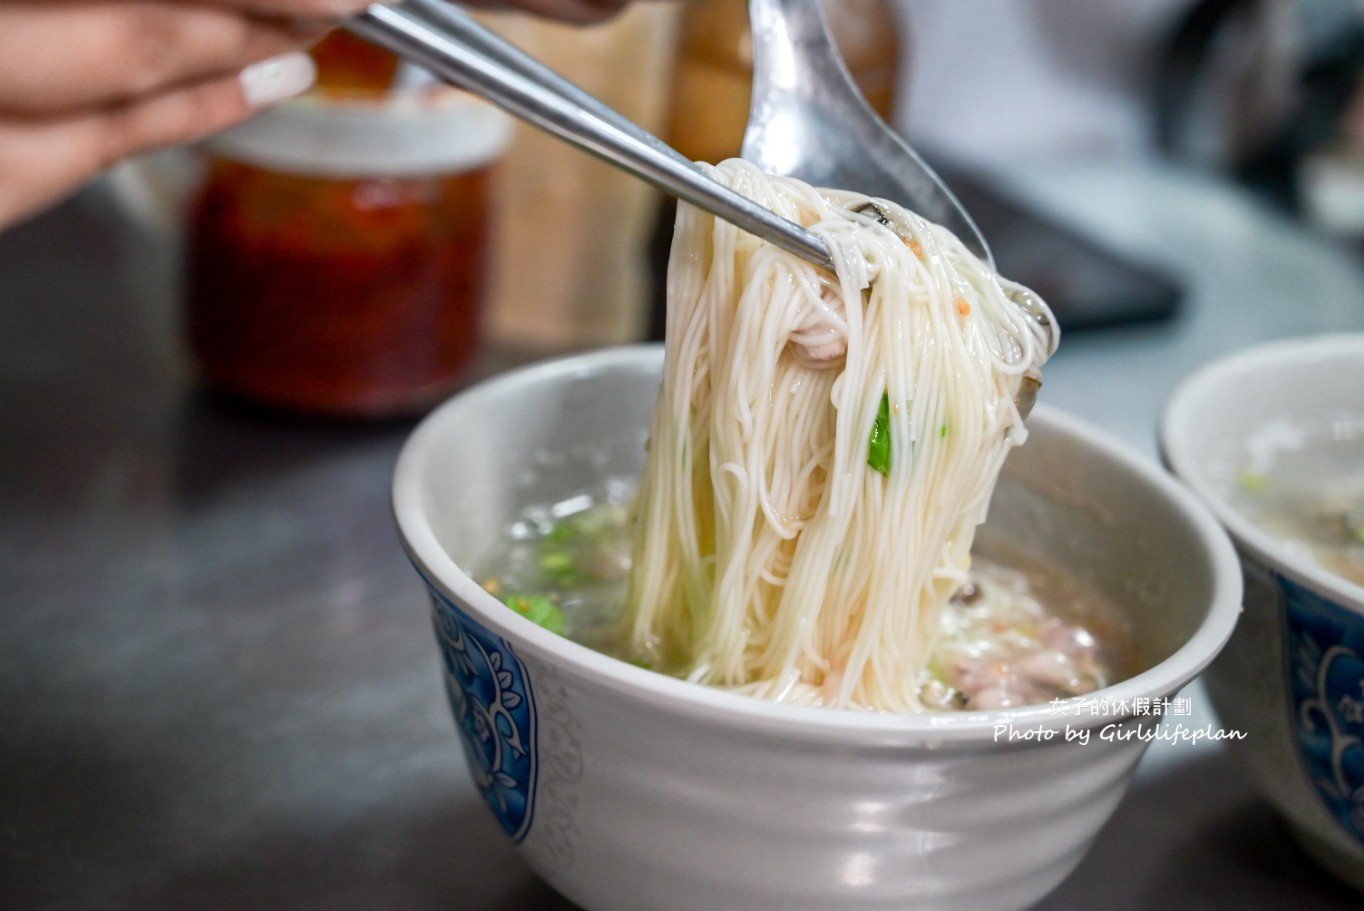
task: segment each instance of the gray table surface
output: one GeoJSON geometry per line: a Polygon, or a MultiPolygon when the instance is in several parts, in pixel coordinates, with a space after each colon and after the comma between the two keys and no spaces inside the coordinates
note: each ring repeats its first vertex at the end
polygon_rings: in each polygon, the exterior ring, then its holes
{"type": "MultiPolygon", "coordinates": [[[[352,426],[291,421],[235,410],[196,391],[179,339],[174,253],[93,192],[0,237],[0,909],[569,909],[521,863],[468,781],[443,698],[422,589],[397,545],[388,509],[388,475],[410,425],[352,426]]],[[[1221,184],[1147,164],[1105,164],[1015,176],[1025,194],[1124,248],[1166,264],[1191,291],[1181,316],[1167,323],[1075,335],[1048,368],[1044,400],[1096,422],[1154,459],[1153,431],[1161,403],[1179,378],[1211,357],[1270,337],[1364,329],[1364,270],[1355,254],[1315,238],[1221,184]]],[[[1364,904],[1305,860],[1218,745],[1156,744],[1142,763],[1130,792],[1076,873],[1040,909],[1348,909],[1364,904]]],[[[1188,692],[1198,723],[1216,723],[1197,683],[1188,692]]],[[[526,355],[504,352],[483,366],[493,372],[526,355]]]]}

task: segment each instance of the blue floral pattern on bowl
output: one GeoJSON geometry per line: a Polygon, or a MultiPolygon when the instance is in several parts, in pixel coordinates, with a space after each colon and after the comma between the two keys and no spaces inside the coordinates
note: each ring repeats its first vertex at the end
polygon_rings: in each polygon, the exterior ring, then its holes
{"type": "Polygon", "coordinates": [[[446,688],[473,780],[502,827],[515,843],[523,840],[533,820],[538,767],[536,705],[528,672],[506,640],[488,630],[436,589],[431,588],[435,632],[443,657],[446,688]]]}
{"type": "Polygon", "coordinates": [[[1364,843],[1364,623],[1358,615],[1280,575],[1276,580],[1282,592],[1288,631],[1288,669],[1299,752],[1312,780],[1328,811],[1355,838],[1364,843]]]}

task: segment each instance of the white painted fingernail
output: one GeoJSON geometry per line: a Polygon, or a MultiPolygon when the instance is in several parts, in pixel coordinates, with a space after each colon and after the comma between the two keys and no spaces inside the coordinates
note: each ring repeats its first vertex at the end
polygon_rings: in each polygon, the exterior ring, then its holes
{"type": "Polygon", "coordinates": [[[293,52],[253,64],[242,70],[239,76],[246,102],[254,107],[263,107],[302,94],[314,85],[317,75],[316,65],[306,53],[293,52]]]}

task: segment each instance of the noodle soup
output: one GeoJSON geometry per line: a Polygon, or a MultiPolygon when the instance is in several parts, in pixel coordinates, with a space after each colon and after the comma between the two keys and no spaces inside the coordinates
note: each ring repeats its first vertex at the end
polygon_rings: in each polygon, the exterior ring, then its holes
{"type": "MultiPolygon", "coordinates": [[[[841,711],[772,702],[642,669],[537,626],[481,587],[527,504],[562,504],[571,493],[613,494],[621,507],[641,472],[647,426],[665,356],[659,348],[613,348],[528,367],[468,389],[426,419],[405,446],[394,476],[394,512],[404,546],[428,592],[443,683],[471,781],[522,860],[575,905],[611,911],[781,907],[785,911],[884,911],[889,908],[1007,911],[1033,906],[1070,872],[1118,803],[1149,740],[1136,736],[1157,721],[1131,708],[1141,701],[1172,697],[1219,651],[1236,619],[1241,591],[1234,554],[1210,518],[1157,466],[1073,419],[1040,405],[1029,418],[1030,441],[1010,454],[976,552],[1011,557],[994,543],[1000,540],[1108,595],[1122,610],[1142,659],[1136,674],[1093,694],[1094,706],[1129,706],[1119,715],[1042,705],[994,712],[841,711]],[[867,875],[850,883],[850,864],[867,875]]],[[[569,565],[551,555],[545,569],[562,572],[569,565]]],[[[561,509],[571,515],[589,505],[580,500],[561,509]]],[[[530,548],[526,559],[538,569],[542,554],[530,548]]]]}
{"type": "Polygon", "coordinates": [[[1323,419],[1284,418],[1267,423],[1245,441],[1241,449],[1227,460],[1238,464],[1235,471],[1225,471],[1222,485],[1229,504],[1261,529],[1274,537],[1293,555],[1314,561],[1329,571],[1357,585],[1364,586],[1364,414],[1345,414],[1323,419]]]}
{"type": "Polygon", "coordinates": [[[1296,841],[1339,877],[1364,891],[1364,722],[1357,711],[1364,675],[1364,601],[1361,518],[1364,501],[1364,334],[1282,339],[1219,358],[1180,383],[1161,418],[1161,446],[1169,467],[1210,505],[1237,545],[1245,581],[1242,619],[1223,656],[1206,675],[1209,694],[1223,723],[1248,735],[1230,748],[1262,792],[1287,821],[1296,841]]]}
{"type": "MultiPolygon", "coordinates": [[[[969,582],[956,592],[938,618],[938,631],[928,661],[916,684],[926,711],[985,710],[1032,705],[1089,694],[1126,677],[1134,667],[1129,631],[1119,611],[1102,593],[1049,567],[1009,554],[1006,547],[985,547],[999,557],[975,557],[969,582]]],[[[486,590],[538,624],[615,657],[676,676],[686,673],[682,663],[654,667],[648,659],[634,652],[620,625],[627,595],[632,546],[629,509],[634,483],[626,479],[617,479],[557,502],[530,506],[506,529],[503,539],[477,575],[486,590]]],[[[807,687],[780,700],[815,705],[830,704],[832,693],[824,688],[807,687]]]]}

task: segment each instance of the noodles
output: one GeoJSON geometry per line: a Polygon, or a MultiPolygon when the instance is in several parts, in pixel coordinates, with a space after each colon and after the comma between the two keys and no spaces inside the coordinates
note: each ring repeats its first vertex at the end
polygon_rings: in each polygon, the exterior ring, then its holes
{"type": "Polygon", "coordinates": [[[648,461],[635,502],[635,545],[625,621],[630,652],[659,669],[766,698],[889,711],[920,710],[919,683],[945,603],[969,578],[970,548],[1007,450],[1026,436],[1017,403],[1056,344],[1048,313],[1024,288],[1001,280],[948,232],[898,207],[770,176],[736,159],[715,167],[714,176],[776,212],[811,227],[832,249],[836,276],[690,207],[680,207],[668,280],[669,305],[664,377],[651,429],[648,461]]]}

